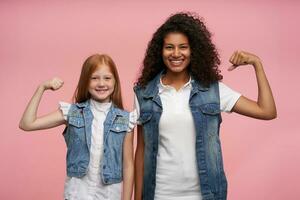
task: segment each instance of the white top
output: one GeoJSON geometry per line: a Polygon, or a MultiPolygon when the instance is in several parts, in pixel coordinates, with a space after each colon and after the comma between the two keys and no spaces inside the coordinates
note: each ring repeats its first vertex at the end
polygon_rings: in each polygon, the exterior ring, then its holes
{"type": "MultiPolygon", "coordinates": [[[[159,89],[159,95],[161,99],[163,110],[159,123],[159,141],[157,159],[155,200],[201,200],[200,184],[197,171],[195,146],[196,140],[196,133],[193,119],[189,105],[189,98],[192,87],[190,79],[182,88],[177,91],[172,86],[164,85],[160,80],[159,89]]],[[[220,110],[224,112],[230,112],[236,102],[241,95],[231,89],[221,82],[219,82],[220,104],[220,110]]],[[[135,107],[138,119],[140,111],[139,105],[136,95],[135,97],[135,107]]]]}
{"type": "MultiPolygon", "coordinates": [[[[87,173],[84,177],[80,178],[74,177],[66,177],[64,193],[64,199],[73,200],[121,200],[122,184],[118,183],[109,185],[103,185],[101,180],[100,173],[100,163],[103,151],[103,123],[109,110],[111,106],[111,103],[100,103],[96,101],[91,99],[90,102],[90,107],[94,117],[92,123],[92,132],[90,154],[90,161],[88,167],[87,173]]],[[[63,102],[60,102],[60,108],[62,111],[65,119],[67,120],[68,114],[71,104],[63,102]]],[[[132,131],[136,121],[136,116],[137,115],[130,113],[130,119],[128,132],[132,131]]]]}

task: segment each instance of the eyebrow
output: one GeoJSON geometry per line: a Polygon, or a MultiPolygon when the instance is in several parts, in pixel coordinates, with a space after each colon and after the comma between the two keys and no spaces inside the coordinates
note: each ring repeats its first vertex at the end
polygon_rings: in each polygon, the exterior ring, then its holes
{"type": "MultiPolygon", "coordinates": [[[[174,44],[172,43],[164,43],[164,45],[173,45],[174,47],[174,44]]],[[[177,44],[180,45],[189,45],[189,43],[180,43],[182,44],[177,44]]],[[[176,45],[175,44],[175,46],[176,46],[176,45]]]]}

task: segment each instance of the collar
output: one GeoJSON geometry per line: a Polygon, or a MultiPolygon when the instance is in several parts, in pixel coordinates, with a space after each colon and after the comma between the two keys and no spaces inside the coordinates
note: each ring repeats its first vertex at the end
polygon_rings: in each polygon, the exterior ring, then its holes
{"type": "MultiPolygon", "coordinates": [[[[159,86],[161,83],[161,77],[163,73],[163,71],[161,72],[155,76],[155,78],[150,81],[146,86],[145,91],[143,97],[148,98],[152,98],[155,96],[159,93],[159,86]]],[[[208,90],[209,88],[202,85],[199,81],[195,80],[192,76],[190,76],[190,80],[183,86],[185,87],[189,85],[193,86],[192,87],[192,93],[196,93],[196,92],[200,91],[204,92],[208,90]]]]}
{"type": "MultiPolygon", "coordinates": [[[[173,89],[173,87],[168,85],[163,84],[162,79],[162,74],[160,77],[160,81],[158,85],[159,89],[159,93],[160,93],[166,90],[173,89]]],[[[191,82],[192,79],[190,75],[189,80],[179,89],[188,88],[190,89],[192,87],[191,82]]]]}
{"type": "Polygon", "coordinates": [[[203,86],[200,82],[192,78],[191,82],[192,88],[196,90],[197,88],[197,90],[205,92],[206,91],[210,88],[208,87],[203,86]]]}
{"type": "Polygon", "coordinates": [[[90,104],[91,108],[95,109],[97,111],[102,112],[106,114],[107,114],[112,104],[111,102],[102,103],[92,99],[90,99],[90,104]]]}

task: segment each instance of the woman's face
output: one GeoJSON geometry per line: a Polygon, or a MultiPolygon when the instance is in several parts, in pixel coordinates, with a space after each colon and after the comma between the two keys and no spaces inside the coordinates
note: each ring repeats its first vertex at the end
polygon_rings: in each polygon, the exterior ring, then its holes
{"type": "Polygon", "coordinates": [[[191,50],[190,47],[188,39],[184,34],[175,32],[173,33],[168,33],[164,39],[164,41],[162,53],[163,61],[166,66],[168,71],[174,73],[181,73],[186,72],[187,68],[190,63],[191,50]]]}

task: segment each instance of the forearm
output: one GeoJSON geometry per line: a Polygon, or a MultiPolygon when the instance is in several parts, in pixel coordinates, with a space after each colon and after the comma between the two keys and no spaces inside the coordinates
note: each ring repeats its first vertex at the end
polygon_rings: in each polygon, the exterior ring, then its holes
{"type": "Polygon", "coordinates": [[[38,107],[45,89],[43,85],[40,85],[36,90],[34,94],[28,104],[26,108],[20,121],[19,126],[22,130],[31,130],[34,125],[34,121],[35,121],[37,117],[37,113],[38,107]]]}
{"type": "Polygon", "coordinates": [[[131,200],[132,196],[133,185],[134,179],[134,168],[133,164],[134,163],[130,164],[123,169],[123,200],[131,200]]]}
{"type": "Polygon", "coordinates": [[[19,126],[22,130],[29,131],[44,129],[46,129],[58,126],[65,123],[65,120],[61,111],[61,110],[57,109],[57,110],[51,113],[45,115],[41,117],[37,117],[37,111],[43,94],[45,90],[49,89],[56,90],[63,86],[63,81],[57,78],[53,78],[53,79],[43,82],[37,89],[28,104],[26,108],[20,121],[19,126]]]}
{"type": "Polygon", "coordinates": [[[257,105],[259,106],[263,113],[271,119],[276,118],[277,113],[276,110],[275,102],[273,97],[271,88],[268,81],[261,62],[259,61],[258,61],[253,64],[255,70],[258,88],[258,92],[257,105]]]}
{"type": "Polygon", "coordinates": [[[137,155],[136,154],[135,165],[135,187],[134,194],[135,200],[142,200],[143,182],[143,175],[144,163],[143,156],[137,155]]]}
{"type": "Polygon", "coordinates": [[[138,128],[138,137],[137,148],[135,156],[135,168],[134,166],[135,174],[135,195],[134,193],[135,200],[142,200],[143,183],[144,169],[144,143],[142,135],[142,129],[139,125],[138,128]]]}
{"type": "Polygon", "coordinates": [[[243,51],[235,51],[231,57],[229,61],[234,65],[229,68],[230,71],[241,65],[247,65],[249,64],[253,66],[255,70],[258,88],[258,97],[257,101],[251,100],[246,97],[242,96],[237,101],[232,109],[232,111],[240,114],[258,119],[268,120],[276,118],[277,113],[276,112],[276,108],[271,89],[261,63],[260,59],[254,54],[243,51]]]}

